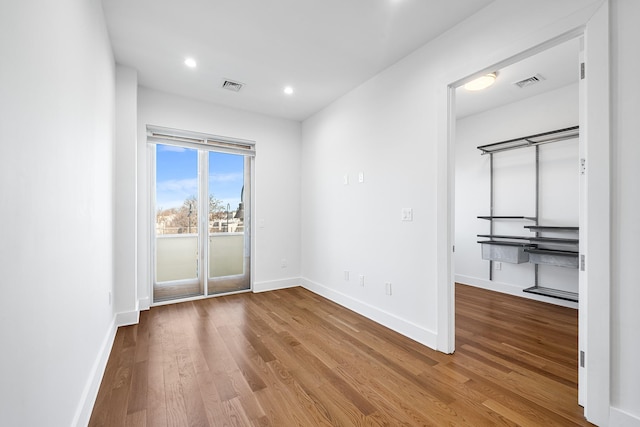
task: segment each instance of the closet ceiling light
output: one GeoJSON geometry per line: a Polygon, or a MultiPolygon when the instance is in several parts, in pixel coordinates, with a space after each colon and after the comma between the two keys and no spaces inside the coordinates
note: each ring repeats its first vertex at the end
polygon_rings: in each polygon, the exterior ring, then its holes
{"type": "Polygon", "coordinates": [[[495,81],[497,76],[496,72],[490,73],[482,76],[476,79],[465,84],[464,87],[466,90],[473,91],[477,91],[485,89],[492,85],[495,81]]]}
{"type": "Polygon", "coordinates": [[[197,65],[196,61],[192,58],[188,57],[190,58],[186,58],[184,62],[187,67],[191,68],[195,68],[197,65]]]}

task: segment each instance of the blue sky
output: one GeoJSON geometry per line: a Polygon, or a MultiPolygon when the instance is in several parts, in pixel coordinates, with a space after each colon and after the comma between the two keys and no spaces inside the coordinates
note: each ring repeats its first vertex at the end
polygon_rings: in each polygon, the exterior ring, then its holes
{"type": "MultiPolygon", "coordinates": [[[[198,194],[197,159],[197,150],[187,148],[157,144],[156,149],[156,208],[167,209],[173,207],[180,207],[186,198],[198,194]]],[[[209,152],[209,193],[214,195],[216,199],[222,200],[224,207],[229,202],[231,210],[236,210],[240,201],[240,197],[243,184],[244,170],[244,156],[223,153],[209,152]]]]}

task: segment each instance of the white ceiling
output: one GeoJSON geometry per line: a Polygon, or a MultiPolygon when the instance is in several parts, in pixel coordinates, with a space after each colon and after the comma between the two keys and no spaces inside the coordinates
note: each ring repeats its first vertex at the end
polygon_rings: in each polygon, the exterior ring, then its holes
{"type": "Polygon", "coordinates": [[[456,115],[458,119],[487,110],[550,91],[578,82],[579,72],[579,39],[573,39],[534,55],[499,70],[495,84],[483,91],[471,92],[459,87],[456,91],[456,115]],[[534,85],[522,88],[517,87],[514,83],[536,75],[540,75],[545,79],[534,85]]]}
{"type": "Polygon", "coordinates": [[[103,0],[103,7],[117,63],[137,69],[139,85],[231,107],[296,120],[304,120],[333,101],[489,4],[491,0],[181,0],[103,0]],[[221,89],[223,78],[245,83],[242,90],[236,93],[221,89]],[[196,69],[188,69],[183,62],[189,55],[199,63],[196,69]],[[296,90],[292,96],[286,96],[282,90],[288,84],[296,90]]]}

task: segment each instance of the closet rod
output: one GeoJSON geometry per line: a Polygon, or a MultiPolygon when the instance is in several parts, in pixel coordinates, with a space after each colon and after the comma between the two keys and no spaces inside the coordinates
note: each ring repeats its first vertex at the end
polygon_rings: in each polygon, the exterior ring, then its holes
{"type": "Polygon", "coordinates": [[[574,138],[579,136],[579,126],[572,126],[574,127],[565,128],[543,133],[508,140],[490,144],[479,146],[477,148],[482,151],[482,155],[515,149],[533,146],[537,146],[543,144],[562,141],[574,138]]]}

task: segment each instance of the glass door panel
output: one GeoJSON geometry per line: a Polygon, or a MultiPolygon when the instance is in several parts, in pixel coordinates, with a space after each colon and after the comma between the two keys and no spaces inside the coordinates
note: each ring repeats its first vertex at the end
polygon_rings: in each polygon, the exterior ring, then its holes
{"type": "Polygon", "coordinates": [[[249,243],[250,204],[250,158],[241,155],[215,152],[208,152],[208,178],[207,182],[209,191],[208,216],[208,293],[212,294],[250,289],[249,269],[250,249],[249,243]]]}
{"type": "Polygon", "coordinates": [[[200,278],[198,217],[199,209],[198,150],[161,144],[155,144],[155,268],[154,290],[153,294],[154,302],[204,294],[200,278]]]}

